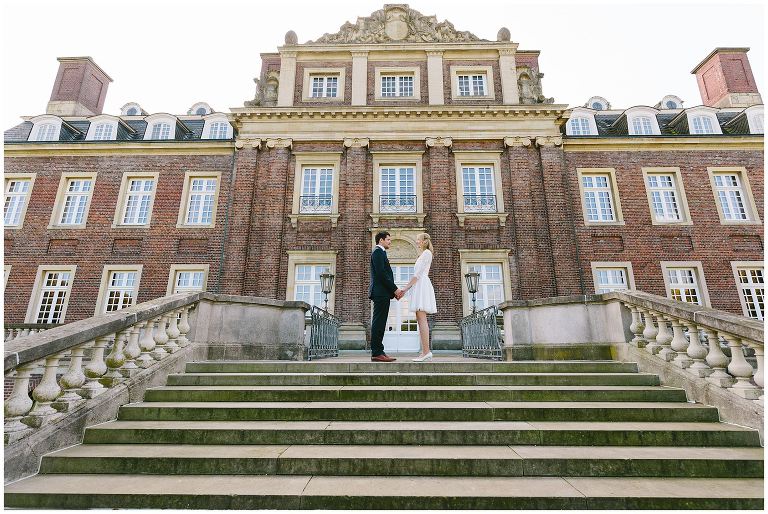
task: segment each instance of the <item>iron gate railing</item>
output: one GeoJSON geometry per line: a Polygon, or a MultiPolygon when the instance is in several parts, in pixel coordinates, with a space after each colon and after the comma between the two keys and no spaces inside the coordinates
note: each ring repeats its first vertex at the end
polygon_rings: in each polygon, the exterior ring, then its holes
{"type": "Polygon", "coordinates": [[[308,360],[338,356],[339,328],[341,324],[341,320],[320,307],[312,306],[310,312],[311,327],[308,360]]]}
{"type": "Polygon", "coordinates": [[[497,306],[491,306],[463,318],[460,322],[464,357],[498,360],[503,360],[503,342],[497,319],[499,311],[497,306]]]}

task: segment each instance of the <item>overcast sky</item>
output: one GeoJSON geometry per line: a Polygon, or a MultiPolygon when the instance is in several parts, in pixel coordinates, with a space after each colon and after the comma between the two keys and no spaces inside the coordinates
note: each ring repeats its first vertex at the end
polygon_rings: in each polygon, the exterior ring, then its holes
{"type": "MultiPolygon", "coordinates": [[[[20,123],[20,116],[43,114],[49,99],[60,56],[91,56],[113,79],[103,112],[118,115],[121,105],[136,100],[148,112],[184,114],[194,102],[207,101],[215,110],[227,112],[253,97],[253,78],[260,73],[260,52],[273,52],[283,43],[286,30],[293,29],[303,44],[383,7],[382,0],[249,1],[225,0],[151,0],[114,1],[92,0],[3,0],[3,129],[20,123]]],[[[409,5],[423,14],[452,22],[457,30],[467,30],[484,39],[495,40],[500,27],[507,26],[520,49],[541,50],[540,61],[545,95],[570,106],[583,105],[591,95],[605,96],[615,108],[656,104],[666,94],[679,95],[687,108],[701,104],[695,78],[690,72],[715,46],[750,46],[749,57],[758,87],[764,92],[765,12],[761,1],[711,2],[642,2],[580,3],[473,0],[455,1],[411,0],[409,5]]]]}

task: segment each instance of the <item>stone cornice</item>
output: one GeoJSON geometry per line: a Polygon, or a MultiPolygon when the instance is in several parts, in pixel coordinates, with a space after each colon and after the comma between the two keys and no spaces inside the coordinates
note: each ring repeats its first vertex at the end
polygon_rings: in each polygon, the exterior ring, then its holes
{"type": "Polygon", "coordinates": [[[26,142],[4,144],[4,153],[7,158],[17,157],[52,156],[96,156],[119,155],[228,155],[234,151],[234,143],[230,140],[225,141],[203,140],[201,141],[184,141],[166,142],[124,141],[108,143],[87,141],[83,142],[30,143],[26,142]]]}
{"type": "Polygon", "coordinates": [[[704,138],[698,137],[674,136],[640,137],[636,136],[628,137],[602,138],[598,137],[590,138],[564,138],[563,149],[567,152],[623,151],[710,151],[714,150],[745,151],[764,151],[764,137],[760,135],[747,135],[745,136],[721,136],[704,138]]]}

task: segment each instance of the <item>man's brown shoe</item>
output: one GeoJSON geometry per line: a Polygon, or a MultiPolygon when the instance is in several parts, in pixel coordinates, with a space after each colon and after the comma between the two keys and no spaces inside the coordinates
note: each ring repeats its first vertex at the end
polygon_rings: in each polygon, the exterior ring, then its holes
{"type": "Polygon", "coordinates": [[[394,358],[390,357],[385,354],[380,354],[382,355],[373,356],[371,357],[371,361],[376,362],[391,362],[397,360],[394,358]]]}

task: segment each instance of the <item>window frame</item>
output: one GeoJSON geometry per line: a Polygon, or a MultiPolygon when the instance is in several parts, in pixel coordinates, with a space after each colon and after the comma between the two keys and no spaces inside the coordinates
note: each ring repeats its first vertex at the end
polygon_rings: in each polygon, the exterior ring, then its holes
{"type": "Polygon", "coordinates": [[[176,127],[178,120],[176,117],[168,114],[154,114],[144,118],[144,120],[147,124],[144,134],[143,140],[152,141],[172,141],[176,140],[176,127]],[[161,123],[167,123],[170,125],[169,138],[161,139],[156,139],[152,138],[152,134],[155,125],[160,124],[161,123]]]}
{"type": "Polygon", "coordinates": [[[187,171],[184,176],[184,181],[176,227],[188,229],[202,228],[209,229],[215,228],[218,204],[221,188],[221,172],[187,171]],[[193,179],[209,179],[211,178],[216,179],[216,190],[213,203],[210,224],[187,224],[186,222],[191,190],[191,184],[193,179]]]}
{"type": "Polygon", "coordinates": [[[48,143],[60,142],[61,128],[63,121],[60,117],[52,115],[42,115],[31,119],[33,126],[27,140],[29,142],[48,143]],[[51,139],[40,139],[40,132],[43,126],[49,124],[54,126],[53,135],[51,139]]]}
{"type": "Polygon", "coordinates": [[[201,139],[212,140],[214,141],[219,140],[225,140],[232,139],[233,135],[233,128],[226,116],[219,113],[213,113],[204,117],[205,122],[204,125],[201,139]],[[226,138],[212,138],[211,135],[212,127],[214,123],[222,123],[222,122],[226,124],[226,138]]]}
{"type": "Polygon", "coordinates": [[[746,115],[750,134],[758,134],[762,135],[765,133],[764,126],[764,107],[761,105],[754,105],[756,106],[751,106],[741,111],[746,115]],[[756,116],[763,116],[763,126],[761,131],[756,125],[756,116]]]}
{"type": "Polygon", "coordinates": [[[721,225],[739,225],[762,224],[749,181],[746,167],[732,166],[718,166],[716,167],[707,167],[708,173],[716,207],[721,225]],[[715,182],[715,176],[719,174],[736,174],[740,180],[744,203],[746,208],[747,216],[747,220],[731,220],[725,219],[715,182]]]}
{"type": "Polygon", "coordinates": [[[136,272],[136,278],[133,290],[133,297],[130,305],[123,308],[134,306],[138,303],[138,296],[143,268],[143,264],[108,264],[103,267],[99,290],[95,307],[94,316],[105,314],[110,314],[121,310],[106,312],[106,303],[108,299],[109,284],[109,280],[113,272],[136,272]]]}
{"type": "Polygon", "coordinates": [[[97,172],[72,172],[62,172],[53,209],[48,227],[48,229],[85,229],[87,225],[89,211],[96,187],[97,172]],[[64,201],[67,191],[67,186],[70,180],[91,180],[91,187],[83,214],[83,220],[81,224],[61,224],[60,220],[63,213],[64,205],[64,201]]]}
{"type": "Polygon", "coordinates": [[[731,265],[734,279],[743,313],[744,316],[750,319],[763,321],[765,317],[765,312],[763,309],[763,319],[750,317],[747,306],[743,293],[744,288],[740,281],[738,274],[738,269],[744,269],[759,268],[763,269],[763,275],[765,279],[764,261],[731,261],[731,265]]]}
{"type": "Polygon", "coordinates": [[[119,122],[117,118],[107,115],[93,117],[88,119],[89,125],[86,135],[86,140],[91,141],[113,141],[117,139],[117,135],[119,122]],[[104,124],[109,125],[112,127],[111,137],[107,139],[96,139],[97,127],[104,124]]]}
{"type": "Polygon", "coordinates": [[[37,173],[4,173],[4,205],[5,203],[5,197],[7,193],[8,183],[9,181],[18,180],[29,180],[30,182],[29,188],[19,216],[19,223],[15,225],[8,225],[4,224],[4,228],[7,230],[19,230],[23,228],[25,218],[28,206],[30,202],[37,173]]]}
{"type": "Polygon", "coordinates": [[[493,70],[493,66],[489,65],[485,66],[479,65],[450,65],[451,85],[451,97],[453,101],[494,100],[495,100],[495,82],[493,70]],[[463,74],[474,75],[483,74],[485,77],[486,95],[475,95],[461,96],[459,93],[459,75],[465,75],[463,74]]]}
{"type": "Polygon", "coordinates": [[[722,135],[722,130],[719,122],[716,116],[717,110],[713,108],[709,108],[704,106],[700,106],[694,108],[686,109],[685,112],[687,118],[689,135],[722,135]],[[712,128],[712,132],[702,132],[700,133],[694,132],[694,120],[699,117],[709,118],[712,128]]]}
{"type": "Polygon", "coordinates": [[[627,279],[627,290],[634,290],[636,289],[632,265],[631,261],[592,261],[590,262],[593,280],[593,283],[595,294],[603,294],[596,292],[599,290],[598,271],[602,269],[622,269],[625,271],[627,279]]]}
{"type": "Polygon", "coordinates": [[[417,66],[414,67],[375,67],[375,80],[374,101],[421,101],[421,68],[417,66]],[[384,76],[409,76],[413,77],[413,96],[382,96],[382,84],[384,76]]]}
{"type": "Polygon", "coordinates": [[[299,219],[330,219],[334,228],[337,224],[339,216],[339,189],[341,156],[342,152],[292,152],[295,159],[293,199],[290,217],[292,226],[296,228],[299,219]],[[333,169],[332,178],[332,196],[331,211],[327,213],[300,213],[300,199],[303,187],[303,171],[305,167],[329,168],[333,169]]]}
{"type": "Polygon", "coordinates": [[[646,192],[648,202],[652,225],[673,225],[684,226],[693,224],[689,209],[681,172],[679,167],[642,167],[643,182],[646,192]],[[674,175],[676,188],[675,188],[679,211],[681,215],[681,219],[677,221],[658,220],[653,206],[652,191],[648,183],[648,175],[658,175],[660,174],[674,175]]]}
{"type": "Polygon", "coordinates": [[[627,109],[624,113],[627,119],[627,129],[628,135],[643,137],[651,137],[661,135],[660,129],[656,115],[659,112],[653,108],[639,107],[627,109]],[[643,134],[635,133],[634,128],[634,119],[641,117],[650,117],[651,133],[649,134],[643,134]]]}
{"type": "Polygon", "coordinates": [[[304,75],[303,79],[302,98],[302,102],[315,102],[342,103],[346,101],[346,67],[340,67],[316,68],[305,67],[303,71],[304,75]],[[338,78],[337,87],[337,96],[333,97],[312,97],[312,78],[317,76],[325,76],[323,77],[335,76],[338,78]]]}
{"type": "Polygon", "coordinates": [[[464,283],[464,277],[469,270],[469,266],[478,264],[485,265],[500,264],[503,282],[504,301],[509,301],[512,297],[511,279],[509,261],[509,256],[512,249],[459,249],[461,276],[461,283],[463,314],[465,316],[471,314],[472,309],[471,294],[469,294],[464,283]]]}
{"type": "Polygon", "coordinates": [[[583,222],[585,226],[596,226],[625,225],[619,192],[617,182],[615,168],[577,168],[577,177],[582,209],[583,222]],[[611,200],[615,220],[611,221],[592,221],[588,219],[587,206],[585,200],[585,195],[586,191],[582,181],[584,175],[591,176],[603,175],[608,177],[611,200]]]}
{"type": "Polygon", "coordinates": [[[122,176],[120,189],[117,202],[113,221],[112,228],[150,228],[154,203],[157,191],[159,176],[159,172],[124,172],[122,176]],[[129,184],[132,179],[153,179],[154,185],[151,195],[146,223],[142,224],[131,224],[123,223],[125,212],[127,206],[126,202],[129,195],[129,184]]]}
{"type": "Polygon", "coordinates": [[[711,305],[705,278],[703,268],[701,261],[661,261],[660,265],[665,286],[665,293],[667,298],[672,300],[671,285],[668,274],[668,270],[673,269],[693,269],[695,273],[697,283],[701,297],[701,304],[691,304],[694,305],[700,305],[706,307],[711,307],[711,305]]]}
{"type": "MultiPolygon", "coordinates": [[[[336,275],[336,264],[338,251],[301,251],[287,250],[288,258],[286,293],[285,299],[289,301],[295,301],[296,273],[296,265],[312,265],[329,266],[329,273],[336,275]]],[[[334,287],[328,297],[328,312],[333,314],[335,310],[335,291],[338,288],[334,287]]]]}
{"type": "Polygon", "coordinates": [[[466,219],[494,218],[499,220],[500,226],[504,226],[508,215],[505,211],[504,202],[504,192],[502,184],[501,157],[502,152],[495,150],[478,150],[474,151],[454,151],[455,163],[457,202],[457,216],[459,220],[459,225],[463,227],[466,219]],[[496,197],[496,212],[464,212],[464,196],[463,167],[492,167],[494,179],[494,193],[496,197]]]}
{"type": "Polygon", "coordinates": [[[166,292],[166,295],[170,295],[174,294],[177,272],[183,272],[190,271],[194,272],[199,271],[203,271],[203,283],[201,291],[206,291],[210,268],[210,264],[196,264],[172,264],[170,268],[166,292]]]}
{"type": "Polygon", "coordinates": [[[36,323],[37,315],[40,305],[43,286],[43,280],[47,272],[51,272],[62,271],[70,273],[70,281],[64,304],[62,307],[61,316],[59,323],[64,323],[66,316],[69,301],[71,297],[77,266],[78,265],[68,265],[40,264],[37,269],[32,291],[28,305],[27,312],[25,316],[25,323],[36,323]]]}
{"type": "Polygon", "coordinates": [[[425,219],[422,174],[422,163],[424,151],[414,152],[382,152],[372,151],[373,180],[372,195],[372,211],[371,216],[374,221],[374,225],[378,226],[379,219],[404,218],[418,219],[421,223],[425,219]],[[414,193],[416,197],[416,212],[388,213],[382,213],[380,208],[381,186],[381,169],[389,167],[414,167],[414,193]]]}

